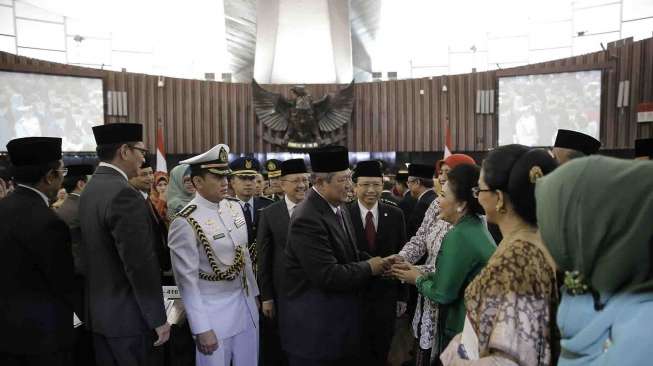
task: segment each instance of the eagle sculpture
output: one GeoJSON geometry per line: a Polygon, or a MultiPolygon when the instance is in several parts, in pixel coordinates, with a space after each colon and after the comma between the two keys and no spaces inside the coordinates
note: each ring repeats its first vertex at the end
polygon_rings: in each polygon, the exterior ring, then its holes
{"type": "Polygon", "coordinates": [[[283,139],[274,142],[276,143],[287,142],[289,147],[294,143],[315,143],[319,146],[328,144],[344,137],[344,135],[333,138],[323,138],[322,133],[332,133],[342,127],[350,121],[354,103],[354,81],[334,95],[327,94],[320,99],[315,101],[303,86],[296,86],[290,89],[293,98],[289,100],[280,94],[270,92],[262,88],[254,79],[252,85],[254,109],[259,121],[272,131],[277,132],[285,132],[283,139]]]}

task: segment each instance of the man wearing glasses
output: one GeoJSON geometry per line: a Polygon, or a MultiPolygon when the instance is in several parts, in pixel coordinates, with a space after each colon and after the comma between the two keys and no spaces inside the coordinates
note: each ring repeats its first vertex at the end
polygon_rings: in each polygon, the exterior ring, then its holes
{"type": "MultiPolygon", "coordinates": [[[[398,253],[406,241],[405,223],[402,211],[393,202],[380,199],[383,188],[382,164],[378,161],[361,161],[356,166],[353,175],[357,200],[347,205],[357,240],[359,250],[366,252],[371,256],[389,257],[398,253]]],[[[408,289],[397,280],[384,278],[375,278],[363,292],[363,296],[361,356],[359,362],[361,366],[387,365],[388,355],[395,328],[395,318],[403,315],[407,307],[408,289]]]]}
{"type": "Polygon", "coordinates": [[[304,198],[309,186],[308,173],[303,159],[290,159],[280,164],[280,181],[284,194],[282,199],[270,205],[261,211],[257,236],[257,243],[259,250],[258,276],[261,292],[262,310],[264,317],[261,322],[262,356],[265,365],[288,365],[281,349],[278,331],[278,314],[283,301],[282,287],[285,263],[285,249],[290,218],[295,208],[304,198]]]}
{"type": "Polygon", "coordinates": [[[87,266],[86,276],[85,301],[87,327],[93,334],[97,365],[146,365],[154,350],[151,345],[160,346],[168,340],[170,327],[166,320],[161,287],[159,260],[153,247],[154,238],[147,206],[141,195],[127,181],[138,175],[146,151],[142,142],[142,125],[130,123],[117,123],[93,127],[100,164],[82,193],[79,208],[82,237],[82,253],[87,266]]]}
{"type": "Polygon", "coordinates": [[[70,235],[67,225],[49,207],[49,200],[55,197],[62,184],[66,171],[63,167],[60,138],[42,137],[30,137],[11,140],[6,146],[13,166],[13,177],[18,186],[12,195],[0,200],[0,275],[3,279],[4,293],[0,298],[0,365],[49,365],[60,366],[71,365],[71,350],[74,340],[72,323],[74,295],[73,262],[70,245],[70,235]]]}
{"type": "Polygon", "coordinates": [[[310,156],[314,185],[304,199],[295,209],[290,221],[283,278],[284,297],[281,309],[280,326],[281,339],[284,350],[288,352],[290,366],[324,366],[328,365],[349,366],[358,365],[357,360],[360,354],[361,332],[361,302],[360,293],[373,277],[386,271],[394,263],[391,258],[372,257],[358,249],[354,230],[348,213],[343,204],[352,185],[347,149],[341,146],[334,146],[311,152],[310,156]]]}
{"type": "Polygon", "coordinates": [[[415,235],[421,224],[428,208],[436,197],[436,194],[433,188],[433,178],[435,170],[434,165],[418,164],[410,164],[407,183],[412,196],[418,200],[408,220],[407,227],[407,237],[410,239],[415,235]]]}

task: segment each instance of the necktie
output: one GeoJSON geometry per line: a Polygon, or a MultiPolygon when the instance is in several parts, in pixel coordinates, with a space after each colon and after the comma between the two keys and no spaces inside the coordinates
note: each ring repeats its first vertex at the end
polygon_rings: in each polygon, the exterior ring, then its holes
{"type": "Polygon", "coordinates": [[[253,234],[253,224],[251,210],[251,206],[249,203],[245,203],[244,206],[243,210],[247,227],[248,235],[248,243],[252,243],[254,241],[253,234]]]}
{"type": "Polygon", "coordinates": [[[342,211],[340,207],[338,207],[336,213],[340,224],[345,234],[347,234],[346,228],[345,226],[344,219],[342,215],[342,211]]]}
{"type": "Polygon", "coordinates": [[[376,248],[375,237],[376,239],[376,232],[374,224],[373,215],[371,211],[368,211],[366,215],[365,222],[365,236],[368,243],[368,246],[371,252],[375,252],[376,248]]]}

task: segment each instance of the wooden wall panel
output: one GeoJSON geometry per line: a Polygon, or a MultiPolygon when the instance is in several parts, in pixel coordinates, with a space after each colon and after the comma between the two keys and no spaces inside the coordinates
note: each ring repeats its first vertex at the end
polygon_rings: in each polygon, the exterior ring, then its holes
{"type": "MultiPolygon", "coordinates": [[[[498,77],[504,75],[567,71],[588,68],[602,68],[601,139],[605,148],[610,150],[632,148],[634,138],[653,137],[653,123],[636,123],[636,104],[653,100],[653,37],[604,51],[504,70],[406,80],[399,80],[356,84],[355,89],[355,103],[351,123],[342,129],[348,136],[345,143],[351,151],[369,151],[426,152],[444,150],[445,126],[450,126],[454,151],[485,151],[496,146],[498,125],[497,114],[475,114],[476,90],[496,90],[498,77]],[[629,107],[618,109],[616,105],[619,81],[630,80],[629,107]],[[446,84],[448,92],[441,92],[446,84]]],[[[251,101],[251,87],[245,84],[165,78],[163,87],[157,86],[158,76],[91,69],[42,61],[0,52],[0,70],[79,76],[102,77],[105,91],[126,91],[128,95],[128,117],[104,116],[107,123],[131,121],[143,123],[146,145],[154,151],[158,125],[163,126],[166,152],[174,154],[201,153],[217,143],[227,143],[235,153],[283,151],[281,147],[273,146],[263,139],[265,128],[256,120],[251,101]]],[[[344,86],[319,84],[305,86],[316,99],[329,92],[335,92],[344,86]]],[[[262,85],[268,90],[288,95],[291,85],[262,85]]],[[[498,103],[498,93],[495,93],[495,108],[498,103]]]]}

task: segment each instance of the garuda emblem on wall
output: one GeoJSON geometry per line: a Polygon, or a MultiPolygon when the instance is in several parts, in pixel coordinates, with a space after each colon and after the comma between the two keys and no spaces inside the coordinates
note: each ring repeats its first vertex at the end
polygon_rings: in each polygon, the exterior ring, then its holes
{"type": "Polygon", "coordinates": [[[265,140],[271,143],[292,149],[311,149],[336,143],[346,138],[346,133],[341,129],[350,121],[354,103],[354,81],[334,95],[327,94],[318,100],[314,101],[311,95],[307,93],[303,86],[298,86],[291,88],[292,99],[287,99],[280,94],[266,91],[254,79],[252,82],[253,102],[256,114],[260,122],[266,126],[267,130],[263,136],[265,140]]]}

